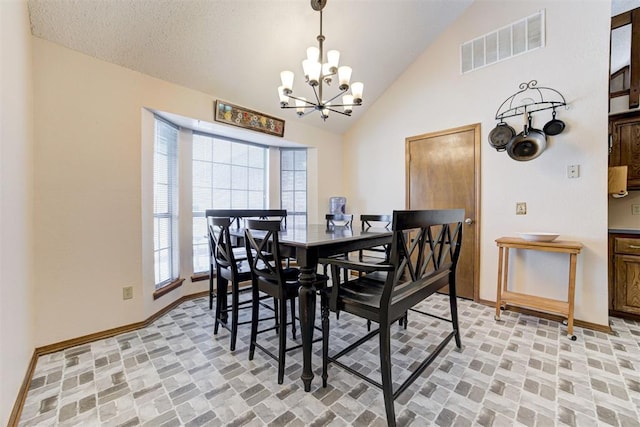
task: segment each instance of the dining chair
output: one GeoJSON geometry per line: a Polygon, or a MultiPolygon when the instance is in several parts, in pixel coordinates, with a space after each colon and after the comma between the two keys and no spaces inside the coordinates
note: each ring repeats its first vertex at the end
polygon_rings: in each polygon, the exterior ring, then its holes
{"type": "MultiPolygon", "coordinates": [[[[379,246],[364,249],[358,250],[358,261],[368,263],[383,263],[388,262],[389,258],[390,244],[379,246]]],[[[365,232],[370,229],[375,228],[382,228],[390,230],[392,222],[392,216],[382,214],[360,214],[361,230],[365,232]]],[[[386,280],[386,274],[378,273],[369,273],[369,279],[378,279],[382,281],[386,280]]],[[[406,324],[407,317],[406,315],[398,320],[401,325],[404,323],[406,330],[406,324]]],[[[367,329],[371,330],[371,321],[367,319],[367,329]]],[[[361,277],[364,273],[360,271],[357,275],[361,277]]]]}
{"type": "MultiPolygon", "coordinates": [[[[284,268],[285,260],[280,250],[278,233],[281,229],[281,223],[277,220],[247,220],[245,232],[246,251],[252,277],[252,284],[253,300],[249,360],[253,360],[256,347],[278,362],[278,385],[283,383],[286,353],[302,347],[302,344],[287,347],[286,332],[286,325],[291,324],[295,327],[295,301],[298,296],[300,285],[299,278],[300,272],[298,268],[284,268]],[[258,299],[260,292],[276,298],[282,308],[279,312],[279,325],[258,330],[260,321],[258,299]],[[258,335],[275,329],[279,333],[278,350],[277,356],[257,340],[258,335]],[[286,304],[289,300],[291,307],[291,322],[287,322],[286,304]]],[[[317,275],[314,284],[315,288],[322,290],[326,288],[328,276],[317,275]]],[[[322,339],[326,339],[328,327],[328,320],[323,318],[322,339]]],[[[327,306],[327,293],[321,293],[321,301],[327,306]]],[[[323,317],[328,317],[328,309],[323,317]]]]}
{"type": "MultiPolygon", "coordinates": [[[[327,230],[335,230],[336,227],[343,227],[348,229],[352,227],[353,218],[353,214],[325,214],[326,224],[327,230]]],[[[341,257],[348,258],[348,252],[343,254],[337,255],[334,257],[341,257]]],[[[323,265],[323,274],[327,276],[327,265],[323,265]]],[[[349,273],[345,269],[344,274],[349,273]]]]}
{"type": "Polygon", "coordinates": [[[326,214],[325,216],[327,229],[332,228],[338,226],[347,227],[347,228],[352,226],[353,218],[353,214],[326,214]]]}
{"type": "Polygon", "coordinates": [[[394,400],[412,384],[454,337],[457,348],[461,348],[461,342],[457,311],[456,290],[456,271],[462,239],[462,223],[464,219],[464,209],[449,210],[394,211],[392,223],[392,238],[389,262],[382,264],[369,264],[340,259],[326,258],[321,261],[331,265],[332,286],[328,302],[331,311],[344,311],[379,324],[377,329],[370,332],[334,355],[329,355],[327,350],[323,350],[323,387],[327,385],[327,364],[333,363],[382,389],[388,426],[396,426],[394,400]],[[425,358],[394,392],[391,373],[392,363],[390,325],[404,316],[408,309],[452,324],[452,330],[436,344],[425,358]],[[338,361],[342,357],[376,335],[379,335],[381,383],[358,371],[356,366],[350,366],[338,361]],[[450,318],[444,318],[415,307],[434,293],[449,285],[450,318]],[[366,273],[361,277],[342,279],[338,271],[344,267],[366,273]],[[369,273],[383,272],[387,276],[384,281],[369,278],[369,273]]]}
{"type": "MultiPolygon", "coordinates": [[[[225,218],[227,218],[229,223],[233,223],[234,219],[223,215],[219,217],[212,214],[219,212],[215,210],[210,210],[211,214],[206,215],[207,227],[207,234],[209,254],[209,308],[213,309],[213,304],[217,291],[215,284],[217,275],[216,250],[220,239],[225,237],[222,228],[223,224],[226,224],[225,218]]],[[[240,247],[235,247],[232,254],[234,262],[240,262],[246,259],[246,254],[244,246],[240,247]]],[[[225,260],[224,265],[228,264],[225,260]]],[[[226,317],[226,313],[223,315],[226,317]]]]}
{"type": "MultiPolygon", "coordinates": [[[[229,217],[231,223],[230,228],[240,229],[244,228],[244,221],[248,218],[271,219],[279,219],[282,223],[283,229],[287,228],[287,209],[208,209],[204,212],[206,217],[229,217]]],[[[244,247],[241,236],[239,240],[237,236],[232,235],[232,242],[238,246],[244,247]]]]}
{"type": "MultiPolygon", "coordinates": [[[[232,219],[228,217],[207,217],[209,238],[212,257],[211,264],[215,264],[216,290],[216,306],[214,322],[214,335],[218,335],[219,325],[230,331],[230,351],[235,350],[237,340],[238,326],[251,323],[250,321],[239,321],[239,309],[250,309],[253,298],[245,298],[241,301],[241,294],[248,294],[252,287],[247,286],[241,289],[240,284],[251,280],[251,273],[245,247],[233,247],[229,229],[232,219]],[[227,304],[229,294],[231,298],[231,305],[227,304]],[[231,291],[227,289],[231,283],[231,291]],[[229,313],[231,317],[229,322],[229,313]]],[[[257,303],[271,297],[265,296],[258,296],[257,303]]],[[[274,308],[263,303],[264,307],[272,308],[277,312],[278,308],[274,301],[274,308]]],[[[212,271],[210,278],[211,284],[214,276],[212,271]]]]}
{"type": "Polygon", "coordinates": [[[279,220],[281,224],[281,229],[286,231],[287,227],[287,212],[286,208],[281,210],[265,210],[262,215],[259,215],[258,218],[264,220],[279,220]]]}
{"type": "MultiPolygon", "coordinates": [[[[358,258],[359,262],[369,262],[373,263],[378,262],[386,262],[389,258],[390,245],[386,245],[373,247],[362,250],[359,251],[358,258]]],[[[364,232],[372,228],[379,228],[390,229],[392,224],[392,215],[363,214],[360,215],[361,229],[364,232]]]]}

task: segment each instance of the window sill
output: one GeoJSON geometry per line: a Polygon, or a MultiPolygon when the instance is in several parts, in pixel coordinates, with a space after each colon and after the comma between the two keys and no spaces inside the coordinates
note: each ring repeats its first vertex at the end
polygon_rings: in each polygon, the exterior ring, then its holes
{"type": "Polygon", "coordinates": [[[182,286],[184,279],[180,278],[179,278],[155,291],[153,294],[154,301],[155,300],[176,289],[182,286]]]}
{"type": "Polygon", "coordinates": [[[191,280],[192,284],[194,282],[209,280],[209,273],[207,272],[203,272],[205,273],[195,273],[191,276],[191,280]]]}

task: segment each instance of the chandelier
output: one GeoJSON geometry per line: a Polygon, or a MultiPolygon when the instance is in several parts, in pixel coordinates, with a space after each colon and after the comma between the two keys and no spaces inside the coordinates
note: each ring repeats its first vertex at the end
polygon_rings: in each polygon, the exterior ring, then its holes
{"type": "Polygon", "coordinates": [[[359,82],[350,83],[352,71],[351,67],[345,66],[338,66],[340,54],[338,50],[331,50],[327,52],[327,61],[324,61],[323,45],[325,38],[322,32],[322,10],[326,4],[327,0],[311,0],[311,7],[320,13],[320,33],[317,37],[318,47],[312,46],[307,49],[307,59],[302,61],[302,65],[306,83],[313,89],[314,99],[309,99],[293,95],[293,87],[294,73],[290,71],[282,71],[280,75],[282,84],[278,89],[281,108],[296,108],[298,116],[303,116],[314,111],[319,111],[323,120],[327,120],[329,111],[350,116],[354,106],[360,106],[362,102],[363,83],[359,82]],[[324,89],[331,85],[337,75],[339,93],[327,99],[324,98],[324,89]],[[289,106],[290,99],[295,100],[295,105],[289,106]],[[340,96],[342,101],[335,102],[340,96]],[[346,93],[351,89],[351,94],[346,93]]]}

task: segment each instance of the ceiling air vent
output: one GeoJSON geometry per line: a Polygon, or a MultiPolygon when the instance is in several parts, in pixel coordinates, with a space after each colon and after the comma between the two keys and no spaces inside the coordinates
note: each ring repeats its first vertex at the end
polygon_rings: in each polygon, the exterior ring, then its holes
{"type": "Polygon", "coordinates": [[[545,45],[545,20],[544,9],[534,14],[494,31],[464,43],[461,46],[461,70],[463,74],[542,47],[545,45]]]}

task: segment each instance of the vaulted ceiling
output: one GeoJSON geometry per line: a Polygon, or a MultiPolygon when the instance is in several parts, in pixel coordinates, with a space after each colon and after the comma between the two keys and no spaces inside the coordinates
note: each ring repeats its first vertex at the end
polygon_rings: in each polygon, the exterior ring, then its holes
{"type": "Polygon", "coordinates": [[[295,71],[294,91],[308,98],[314,97],[311,90],[303,83],[301,64],[308,46],[317,46],[316,38],[319,32],[319,13],[313,10],[308,0],[28,0],[33,35],[100,59],[155,77],[209,94],[217,98],[288,120],[299,120],[340,134],[346,131],[358,118],[437,37],[468,7],[472,0],[329,0],[323,11],[323,32],[326,38],[325,50],[336,49],[341,52],[340,62],[353,68],[352,81],[361,81],[365,84],[363,106],[355,110],[352,117],[333,114],[324,123],[317,112],[299,119],[293,110],[280,110],[277,89],[280,84],[280,71],[287,69],[295,71]]]}

